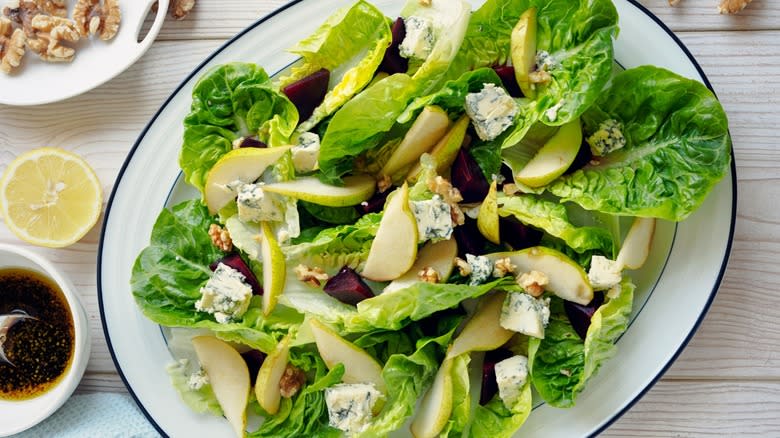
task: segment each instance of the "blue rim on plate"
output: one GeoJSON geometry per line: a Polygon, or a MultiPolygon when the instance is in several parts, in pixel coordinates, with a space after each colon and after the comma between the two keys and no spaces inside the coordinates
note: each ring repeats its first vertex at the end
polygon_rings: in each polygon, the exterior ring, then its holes
{"type": "MultiPolygon", "coordinates": [[[[167,436],[142,403],[129,383],[118,361],[109,333],[104,307],[102,276],[102,259],[108,220],[118,187],[137,149],[162,112],[194,76],[201,74],[205,66],[224,50],[246,34],[265,22],[305,0],[292,0],[241,31],[217,49],[197,66],[174,90],[143,129],[128,154],[119,172],[107,203],[97,256],[97,278],[98,300],[102,326],[107,345],[113,362],[121,379],[145,417],[161,435],[167,436]]],[[[732,145],[731,158],[731,188],[732,194],[730,226],[722,262],[718,274],[708,298],[703,307],[701,312],[685,338],[668,361],[642,390],[621,409],[610,417],[589,436],[595,436],[604,431],[635,405],[657,382],[673,364],[694,336],[711,306],[723,279],[732,247],[736,219],[737,191],[736,162],[732,145]]],[[[715,94],[714,90],[702,68],[682,41],[656,16],[636,0],[627,0],[628,3],[636,8],[649,18],[662,30],[667,34],[682,51],[699,74],[704,85],[715,94]]]]}

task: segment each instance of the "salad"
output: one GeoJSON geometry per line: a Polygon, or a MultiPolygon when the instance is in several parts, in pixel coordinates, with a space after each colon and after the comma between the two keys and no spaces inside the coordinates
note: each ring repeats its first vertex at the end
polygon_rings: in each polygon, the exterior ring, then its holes
{"type": "Polygon", "coordinates": [[[629,325],[635,288],[629,271],[641,269],[651,251],[656,221],[682,221],[697,209],[730,167],[731,145],[725,112],[705,85],[651,65],[621,71],[612,58],[619,16],[610,0],[489,0],[476,10],[462,0],[409,0],[398,17],[388,17],[365,0],[338,10],[311,35],[289,50],[301,60],[272,78],[261,66],[240,62],[216,66],[195,83],[179,161],[185,180],[202,195],[160,212],[149,241],[133,266],[131,286],[137,305],[149,319],[166,327],[172,352],[179,359],[167,369],[184,402],[196,412],[225,417],[238,436],[383,436],[406,429],[414,436],[513,436],[539,401],[561,408],[571,407],[601,364],[615,354],[615,342],[629,325]]]}

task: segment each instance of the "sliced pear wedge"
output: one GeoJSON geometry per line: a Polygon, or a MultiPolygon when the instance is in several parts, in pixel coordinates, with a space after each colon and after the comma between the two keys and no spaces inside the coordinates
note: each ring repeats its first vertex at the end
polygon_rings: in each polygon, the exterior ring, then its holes
{"type": "Polygon", "coordinates": [[[399,145],[381,170],[380,175],[392,176],[400,170],[418,160],[422,154],[432,149],[448,130],[450,121],[446,111],[437,106],[426,106],[417,117],[399,145]]]}
{"type": "Polygon", "coordinates": [[[496,349],[507,342],[514,335],[513,331],[503,328],[500,324],[501,309],[506,296],[505,292],[499,292],[482,299],[479,307],[463,328],[460,334],[456,337],[447,353],[447,358],[453,358],[462,354],[474,351],[488,351],[496,349]]]}
{"type": "Polygon", "coordinates": [[[433,268],[437,272],[442,283],[447,281],[454,267],[454,262],[458,248],[456,240],[452,239],[435,242],[427,242],[418,252],[417,259],[410,269],[404,274],[387,285],[382,293],[389,293],[409,287],[419,282],[418,272],[427,267],[433,268]]]}
{"type": "Polygon", "coordinates": [[[262,301],[264,314],[267,315],[271,313],[276,305],[280,296],[284,289],[286,278],[286,263],[284,255],[269,224],[265,222],[261,224],[262,235],[261,246],[261,252],[263,264],[263,292],[262,301]]]}
{"type": "MultiPolygon", "coordinates": [[[[459,119],[439,142],[429,152],[435,162],[437,175],[443,175],[450,169],[456,158],[459,151],[463,145],[470,120],[468,116],[464,115],[459,119]]],[[[413,183],[417,181],[422,170],[422,165],[418,162],[412,168],[407,175],[407,181],[413,183]]]]}
{"type": "Polygon", "coordinates": [[[376,182],[372,177],[365,175],[349,176],[343,178],[344,186],[335,186],[323,183],[316,176],[302,177],[288,181],[266,184],[262,187],[266,192],[276,193],[320,205],[332,207],[339,207],[356,205],[371,198],[376,188],[376,182]]]}
{"type": "Polygon", "coordinates": [[[656,223],[656,218],[635,218],[633,223],[621,247],[616,260],[620,268],[637,269],[641,268],[647,259],[652,246],[656,223]]]}
{"type": "Polygon", "coordinates": [[[525,97],[533,99],[536,95],[535,89],[530,81],[529,76],[535,65],[537,49],[537,8],[530,8],[521,15],[510,36],[510,46],[512,62],[515,69],[515,77],[519,86],[525,97]]]}
{"type": "Polygon", "coordinates": [[[486,239],[496,244],[500,244],[499,218],[497,196],[497,184],[495,180],[491,183],[490,188],[480,207],[477,219],[477,225],[480,232],[486,239]]]}
{"type": "Polygon", "coordinates": [[[271,148],[241,148],[230,151],[218,160],[208,173],[204,190],[204,196],[206,204],[211,214],[215,214],[237,196],[235,192],[227,188],[227,184],[239,180],[245,183],[252,183],[259,178],[268,166],[277,162],[292,146],[282,146],[271,148]]]}
{"type": "Polygon", "coordinates": [[[560,176],[569,168],[574,161],[579,151],[582,141],[582,132],[579,118],[565,124],[542,146],[534,157],[515,176],[516,181],[533,188],[541,187],[546,185],[560,176]]]}
{"type": "Polygon", "coordinates": [[[494,262],[499,259],[508,257],[517,268],[518,272],[538,271],[546,274],[549,279],[548,289],[561,298],[579,304],[586,305],[593,300],[593,290],[588,279],[587,273],[575,262],[561,252],[546,247],[538,246],[514,252],[507,252],[488,254],[487,257],[494,262]]]}
{"type": "Polygon", "coordinates": [[[259,404],[266,412],[272,415],[276,414],[279,409],[281,398],[281,393],[279,383],[287,366],[289,357],[290,337],[289,335],[283,338],[277,345],[275,349],[267,356],[259,369],[255,386],[255,394],[259,404]]]}
{"type": "Polygon", "coordinates": [[[375,237],[373,241],[364,267],[360,275],[375,281],[388,281],[396,279],[409,270],[415,261],[417,254],[418,233],[416,220],[409,206],[409,191],[406,183],[391,195],[386,207],[375,237]]]}
{"type": "Polygon", "coordinates": [[[453,362],[452,358],[446,358],[442,363],[434,379],[432,386],[426,393],[421,401],[415,417],[411,424],[410,429],[414,438],[433,438],[439,435],[449,419],[452,412],[453,396],[452,366],[453,362]]]}
{"type": "Polygon", "coordinates": [[[377,361],[361,348],[344,339],[328,327],[316,319],[311,319],[309,324],[319,352],[329,370],[339,364],[344,364],[345,370],[342,379],[344,383],[372,383],[381,393],[386,394],[386,386],[381,375],[382,367],[377,361]]]}
{"type": "Polygon", "coordinates": [[[226,418],[233,428],[237,437],[244,437],[247,422],[246,411],[250,389],[250,377],[246,363],[238,352],[227,343],[211,336],[198,336],[192,338],[192,343],[201,366],[208,376],[215,395],[226,418]]]}

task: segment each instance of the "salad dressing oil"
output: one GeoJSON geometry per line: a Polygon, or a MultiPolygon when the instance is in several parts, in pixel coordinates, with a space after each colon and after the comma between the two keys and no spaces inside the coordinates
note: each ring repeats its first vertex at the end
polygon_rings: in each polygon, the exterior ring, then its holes
{"type": "Polygon", "coordinates": [[[73,358],[75,336],[73,318],[62,291],[52,280],[34,271],[14,268],[0,270],[0,315],[24,312],[34,318],[19,320],[9,328],[1,345],[7,358],[12,364],[0,360],[0,399],[11,400],[23,400],[33,398],[46,392],[57,384],[70,366],[73,358]]]}

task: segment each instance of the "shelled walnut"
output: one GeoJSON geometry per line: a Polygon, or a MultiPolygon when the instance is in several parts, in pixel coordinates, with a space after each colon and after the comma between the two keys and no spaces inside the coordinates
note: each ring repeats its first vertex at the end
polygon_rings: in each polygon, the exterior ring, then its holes
{"type": "MultiPolygon", "coordinates": [[[[722,0],[718,8],[718,12],[721,14],[736,14],[743,10],[753,0],[722,0]]],[[[680,3],[681,0],[668,0],[670,6],[675,6],[680,3]]]]}
{"type": "Polygon", "coordinates": [[[19,66],[25,53],[25,48],[26,38],[24,32],[20,29],[14,29],[10,20],[4,17],[0,17],[0,70],[9,75],[12,70],[19,66]]]}
{"type": "Polygon", "coordinates": [[[68,19],[59,17],[48,16],[40,14],[34,17],[32,21],[32,27],[34,31],[34,38],[28,39],[27,44],[29,48],[40,56],[44,61],[53,62],[71,62],[75,54],[75,49],[61,44],[64,42],[77,42],[80,38],[74,22],[68,19]]]}
{"type": "MultiPolygon", "coordinates": [[[[171,17],[177,20],[181,20],[185,18],[194,7],[195,5],[195,0],[171,0],[169,4],[169,8],[168,12],[170,13],[171,17]]],[[[158,8],[158,3],[154,3],[152,8],[153,12],[157,12],[158,8]]]]}
{"type": "Polygon", "coordinates": [[[73,17],[76,23],[79,33],[84,37],[91,35],[98,35],[100,39],[106,41],[112,39],[118,31],[121,19],[121,11],[118,0],[78,0],[74,8],[73,17]]]}

